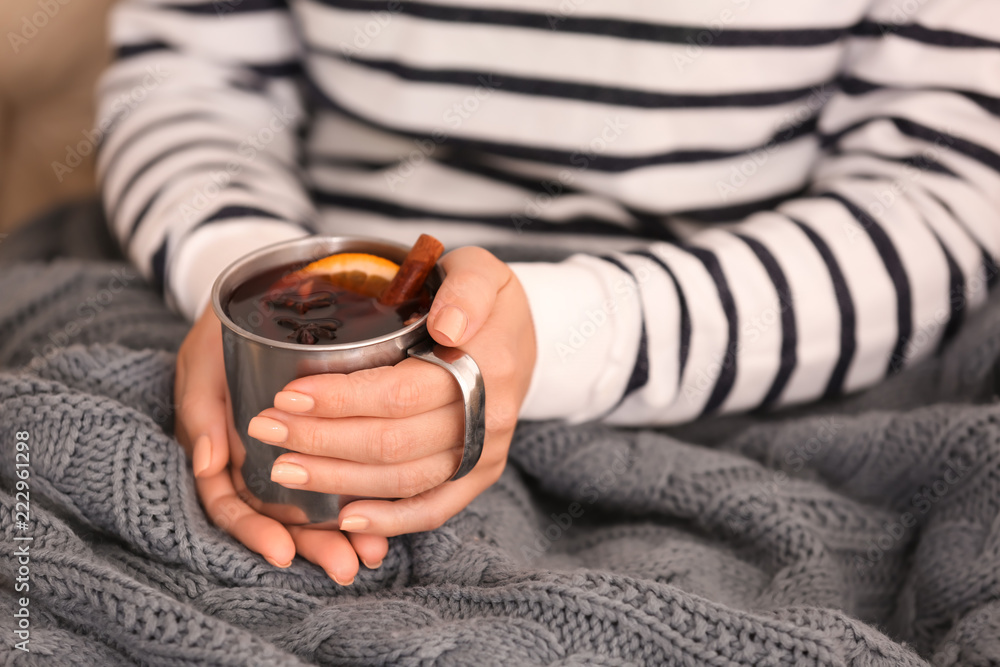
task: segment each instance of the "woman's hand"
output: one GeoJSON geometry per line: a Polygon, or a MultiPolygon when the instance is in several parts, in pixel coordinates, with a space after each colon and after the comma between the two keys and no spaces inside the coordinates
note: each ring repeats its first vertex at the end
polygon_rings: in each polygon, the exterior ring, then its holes
{"type": "Polygon", "coordinates": [[[220,322],[210,307],[204,311],[187,336],[178,353],[175,389],[176,436],[192,459],[198,494],[209,518],[218,526],[277,567],[288,567],[297,553],[323,568],[331,578],[343,585],[350,585],[359,569],[358,557],[369,567],[378,567],[388,551],[386,538],[373,535],[346,535],[336,530],[320,530],[301,527],[287,527],[275,520],[259,514],[238,497],[229,473],[229,455],[228,434],[232,428],[231,412],[228,405],[220,322]]]}
{"type": "Polygon", "coordinates": [[[464,415],[461,392],[450,373],[425,361],[410,358],[395,365],[350,373],[308,376],[291,382],[275,398],[275,408],[265,410],[251,421],[249,431],[253,437],[294,451],[277,458],[270,479],[291,488],[348,495],[400,499],[393,501],[365,499],[347,504],[340,512],[340,529],[358,537],[390,536],[435,529],[468,505],[477,496],[497,480],[504,469],[519,410],[529,386],[537,353],[534,330],[526,295],[509,267],[482,248],[466,247],[448,254],[441,261],[448,275],[436,295],[427,321],[431,336],[442,345],[461,348],[475,359],[484,377],[486,396],[486,437],[482,457],[474,469],[460,480],[449,481],[459,465],[463,451],[464,415]]]}

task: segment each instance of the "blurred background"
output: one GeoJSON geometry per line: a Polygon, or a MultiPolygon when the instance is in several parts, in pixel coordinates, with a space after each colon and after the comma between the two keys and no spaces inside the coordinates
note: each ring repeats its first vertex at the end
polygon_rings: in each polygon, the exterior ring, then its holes
{"type": "Polygon", "coordinates": [[[115,0],[0,0],[0,99],[0,232],[8,232],[34,216],[61,203],[83,198],[96,192],[93,150],[67,171],[55,168],[52,163],[75,164],[76,148],[94,128],[94,94],[96,82],[110,55],[105,43],[107,12],[115,0]]]}

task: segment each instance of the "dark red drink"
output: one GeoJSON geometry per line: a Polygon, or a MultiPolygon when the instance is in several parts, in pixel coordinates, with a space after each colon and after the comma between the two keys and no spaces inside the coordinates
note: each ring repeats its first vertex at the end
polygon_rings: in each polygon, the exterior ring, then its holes
{"type": "Polygon", "coordinates": [[[248,331],[276,341],[323,345],[355,342],[375,338],[397,331],[426,313],[430,305],[430,294],[425,286],[416,297],[397,306],[384,306],[374,298],[332,282],[328,276],[313,275],[296,278],[296,270],[302,265],[288,265],[266,271],[248,280],[235,289],[225,311],[235,323],[248,331]]]}

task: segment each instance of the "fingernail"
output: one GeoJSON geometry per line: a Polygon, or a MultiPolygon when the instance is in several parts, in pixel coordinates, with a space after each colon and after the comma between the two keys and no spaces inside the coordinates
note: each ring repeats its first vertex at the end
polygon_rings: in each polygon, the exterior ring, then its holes
{"type": "Polygon", "coordinates": [[[382,565],[383,561],[381,560],[371,564],[366,561],[363,558],[362,561],[368,569],[373,570],[378,569],[382,565]]]}
{"type": "Polygon", "coordinates": [[[211,441],[208,435],[201,435],[196,441],[194,447],[192,461],[194,476],[199,477],[210,467],[211,461],[211,441]]]}
{"type": "Polygon", "coordinates": [[[349,516],[340,521],[340,529],[343,531],[358,531],[366,529],[370,526],[370,522],[367,518],[359,516],[349,516]]]}
{"type": "Polygon", "coordinates": [[[328,576],[332,579],[338,584],[345,587],[353,584],[356,578],[352,578],[346,582],[342,581],[332,574],[328,572],[328,576]]]}
{"type": "Polygon", "coordinates": [[[273,559],[269,557],[265,556],[265,560],[269,563],[275,567],[284,569],[290,567],[291,561],[284,564],[279,563],[273,559]]]}
{"type": "Polygon", "coordinates": [[[450,305],[445,307],[439,312],[434,325],[438,330],[442,334],[453,344],[459,340],[467,328],[468,323],[468,319],[463,310],[455,306],[450,305]]]}
{"type": "Polygon", "coordinates": [[[287,438],[288,434],[288,430],[286,426],[280,422],[271,418],[258,416],[253,418],[249,423],[247,431],[249,436],[267,443],[276,444],[283,443],[287,438]]]}
{"type": "Polygon", "coordinates": [[[285,412],[296,413],[304,413],[313,409],[315,405],[315,401],[311,396],[297,392],[291,391],[281,391],[275,395],[274,402],[274,407],[285,412]]]}
{"type": "Polygon", "coordinates": [[[300,465],[288,462],[278,462],[273,465],[271,472],[271,481],[281,484],[290,484],[299,485],[307,483],[309,479],[308,471],[300,465]]]}

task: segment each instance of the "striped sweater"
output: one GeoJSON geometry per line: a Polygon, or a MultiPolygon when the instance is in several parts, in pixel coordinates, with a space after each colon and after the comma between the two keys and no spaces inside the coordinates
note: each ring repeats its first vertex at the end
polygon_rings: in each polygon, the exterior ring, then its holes
{"type": "Polygon", "coordinates": [[[994,284],[1000,241],[1000,3],[990,0],[466,0],[125,0],[113,13],[111,32],[118,56],[100,84],[99,170],[110,224],[133,259],[190,318],[205,307],[213,279],[232,259],[264,245],[310,233],[380,236],[407,242],[428,231],[452,247],[465,244],[555,245],[573,252],[564,262],[512,264],[528,295],[538,339],[538,359],[523,418],[603,419],[618,423],[675,423],[707,414],[771,407],[857,390],[935,351],[994,284]]]}

